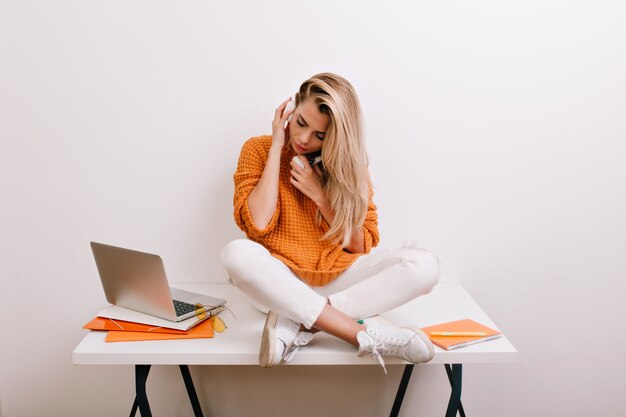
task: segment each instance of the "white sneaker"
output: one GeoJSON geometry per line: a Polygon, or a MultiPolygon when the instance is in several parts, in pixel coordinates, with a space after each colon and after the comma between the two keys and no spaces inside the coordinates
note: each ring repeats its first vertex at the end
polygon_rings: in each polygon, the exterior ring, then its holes
{"type": "Polygon", "coordinates": [[[259,356],[259,362],[260,366],[266,368],[278,365],[283,361],[289,362],[301,346],[308,344],[313,339],[313,334],[309,332],[301,331],[301,324],[270,311],[267,317],[263,331],[259,356]]]}
{"type": "Polygon", "coordinates": [[[366,354],[370,354],[376,357],[387,374],[382,356],[394,357],[399,358],[414,364],[428,362],[434,357],[434,348],[428,336],[419,329],[413,326],[397,327],[383,319],[382,317],[378,316],[363,320],[366,330],[357,333],[357,339],[359,343],[358,357],[366,354]]]}

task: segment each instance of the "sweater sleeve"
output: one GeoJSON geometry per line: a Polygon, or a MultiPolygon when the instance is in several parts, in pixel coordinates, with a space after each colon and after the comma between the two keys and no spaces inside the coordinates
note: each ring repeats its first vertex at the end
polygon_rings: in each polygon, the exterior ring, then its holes
{"type": "Polygon", "coordinates": [[[380,239],[378,228],[377,208],[373,201],[373,188],[370,181],[369,192],[369,196],[368,207],[366,215],[363,226],[364,235],[365,251],[364,253],[369,253],[374,246],[375,248],[378,244],[380,239]]]}
{"type": "Polygon", "coordinates": [[[259,229],[254,222],[248,206],[248,197],[258,183],[262,175],[268,155],[269,148],[265,147],[261,137],[250,139],[243,145],[238,162],[237,169],[234,175],[234,218],[237,226],[249,236],[254,239],[260,238],[273,230],[277,226],[280,210],[280,200],[278,201],[276,209],[270,221],[265,228],[259,229]]]}

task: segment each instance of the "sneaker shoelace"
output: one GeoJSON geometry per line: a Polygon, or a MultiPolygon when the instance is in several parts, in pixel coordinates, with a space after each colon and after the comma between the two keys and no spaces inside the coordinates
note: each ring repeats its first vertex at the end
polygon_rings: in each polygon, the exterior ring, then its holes
{"type": "Polygon", "coordinates": [[[371,347],[371,352],[370,350],[369,354],[375,357],[383,368],[385,374],[388,374],[386,368],[384,360],[383,360],[381,352],[386,353],[387,349],[387,348],[383,342],[378,342],[371,347]]]}
{"type": "Polygon", "coordinates": [[[300,332],[294,341],[285,351],[282,358],[285,362],[289,362],[295,355],[301,346],[308,344],[312,337],[311,333],[305,332],[300,332]]]}
{"type": "Polygon", "coordinates": [[[371,350],[369,354],[375,357],[383,368],[385,374],[388,374],[383,357],[383,355],[399,357],[401,352],[402,347],[406,344],[405,340],[395,338],[391,340],[393,343],[387,344],[383,341],[379,341],[371,346],[371,350]]]}

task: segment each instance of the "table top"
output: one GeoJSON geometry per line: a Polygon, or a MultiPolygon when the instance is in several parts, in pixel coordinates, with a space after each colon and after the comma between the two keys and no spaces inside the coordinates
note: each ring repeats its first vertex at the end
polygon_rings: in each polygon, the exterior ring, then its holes
{"type": "MultiPolygon", "coordinates": [[[[149,364],[174,365],[180,364],[195,365],[258,365],[258,354],[265,315],[252,307],[240,291],[228,284],[176,284],[178,288],[227,299],[227,305],[234,315],[226,311],[219,315],[228,327],[223,333],[216,333],[213,339],[198,339],[105,343],[106,332],[94,331],[88,333],[72,353],[72,364],[110,365],[149,364]]],[[[424,327],[444,322],[468,318],[497,329],[493,322],[460,284],[441,283],[431,293],[381,315],[397,325],[411,324],[424,327]]],[[[300,349],[288,365],[378,365],[373,357],[357,357],[355,348],[349,344],[319,331],[310,344],[300,349]]],[[[454,363],[497,363],[516,362],[518,352],[504,335],[497,339],[446,352],[435,345],[435,356],[429,364],[454,363]]],[[[404,364],[400,359],[385,358],[386,364],[404,364]]]]}

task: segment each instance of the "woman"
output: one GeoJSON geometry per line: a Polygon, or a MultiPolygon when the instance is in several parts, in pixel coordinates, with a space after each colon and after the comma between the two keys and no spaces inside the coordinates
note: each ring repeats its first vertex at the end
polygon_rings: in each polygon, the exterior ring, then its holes
{"type": "Polygon", "coordinates": [[[249,296],[254,303],[269,310],[262,337],[259,359],[261,367],[270,367],[291,359],[299,347],[310,342],[315,331],[323,331],[342,339],[358,348],[358,355],[373,354],[385,367],[381,355],[398,357],[412,363],[428,362],[434,354],[429,338],[414,326],[396,327],[377,316],[432,290],[439,277],[439,262],[430,252],[406,244],[400,249],[369,253],[379,242],[376,207],[372,200],[373,193],[368,171],[360,105],[352,85],[342,77],[331,73],[320,73],[303,82],[295,98],[295,109],[287,108],[290,98],[277,107],[272,125],[272,136],[253,137],[243,145],[235,174],[234,216],[237,224],[249,238],[232,241],[222,251],[221,257],[230,282],[249,296]],[[307,157],[321,150],[321,164],[311,165],[307,157]]]}

